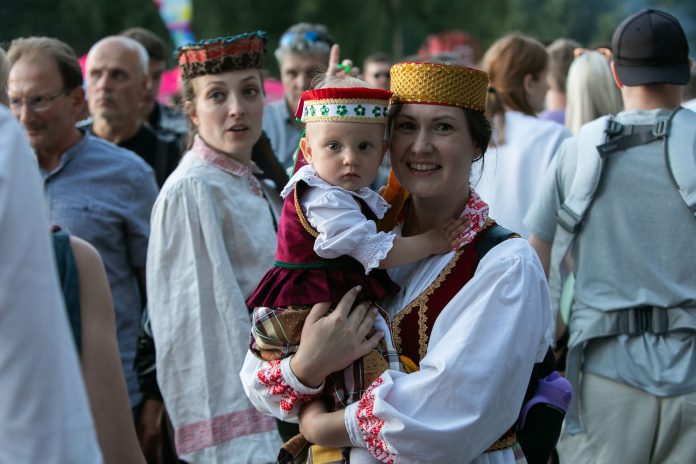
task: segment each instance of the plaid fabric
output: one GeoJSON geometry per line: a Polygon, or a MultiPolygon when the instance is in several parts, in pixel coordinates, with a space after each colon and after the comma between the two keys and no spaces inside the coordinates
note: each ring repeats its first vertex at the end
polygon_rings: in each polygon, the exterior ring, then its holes
{"type": "MultiPolygon", "coordinates": [[[[252,319],[252,328],[250,350],[259,358],[266,361],[282,359],[296,352],[304,323],[311,307],[277,308],[260,307],[254,309],[252,319]]],[[[375,350],[341,371],[332,374],[326,380],[324,392],[332,398],[335,409],[344,409],[347,405],[359,400],[362,395],[374,380],[386,370],[391,369],[403,371],[400,359],[394,347],[383,338],[375,350]]],[[[380,308],[381,314],[385,321],[389,321],[386,315],[380,308]]]]}

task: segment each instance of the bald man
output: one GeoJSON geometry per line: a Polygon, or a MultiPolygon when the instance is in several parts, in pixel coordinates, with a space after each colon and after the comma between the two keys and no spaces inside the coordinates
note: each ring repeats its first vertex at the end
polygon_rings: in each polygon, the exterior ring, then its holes
{"type": "Polygon", "coordinates": [[[158,185],[162,185],[170,173],[176,168],[180,155],[180,150],[175,140],[158,136],[143,120],[143,106],[147,104],[150,87],[152,83],[149,75],[148,54],[144,47],[133,39],[122,36],[111,36],[98,41],[89,51],[86,65],[89,108],[93,122],[79,126],[95,135],[136,153],[146,161],[155,171],[158,185]]]}

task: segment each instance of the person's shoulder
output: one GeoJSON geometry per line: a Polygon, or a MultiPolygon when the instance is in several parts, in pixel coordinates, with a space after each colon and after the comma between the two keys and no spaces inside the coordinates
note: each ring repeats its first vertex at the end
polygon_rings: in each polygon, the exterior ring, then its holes
{"type": "Polygon", "coordinates": [[[560,139],[568,137],[571,135],[567,128],[555,121],[546,119],[542,119],[535,116],[529,115],[516,111],[508,111],[506,114],[506,125],[512,130],[518,131],[524,134],[525,138],[546,139],[560,138],[560,139]]]}
{"type": "Polygon", "coordinates": [[[500,267],[507,268],[511,266],[518,266],[535,268],[543,273],[537,254],[526,239],[520,238],[511,238],[503,241],[489,250],[480,262],[485,267],[500,267]]]}
{"type": "Polygon", "coordinates": [[[139,156],[134,152],[128,149],[121,147],[106,140],[85,132],[86,143],[86,152],[102,157],[104,162],[118,164],[128,168],[142,170],[148,172],[152,170],[150,166],[139,156]]]}

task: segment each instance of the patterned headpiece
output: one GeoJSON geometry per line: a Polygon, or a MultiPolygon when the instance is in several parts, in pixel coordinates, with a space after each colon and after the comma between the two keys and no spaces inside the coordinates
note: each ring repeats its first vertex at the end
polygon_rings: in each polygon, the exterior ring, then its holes
{"type": "Polygon", "coordinates": [[[485,72],[461,66],[445,64],[425,63],[401,63],[391,66],[391,81],[390,88],[393,93],[392,103],[409,103],[436,104],[471,109],[481,112],[485,111],[489,79],[485,72]]]}
{"type": "Polygon", "coordinates": [[[345,88],[324,88],[307,91],[302,93],[295,116],[303,122],[323,122],[327,121],[338,122],[387,123],[388,105],[392,93],[386,90],[361,87],[345,88]]]}
{"type": "Polygon", "coordinates": [[[224,72],[248,69],[261,69],[264,65],[265,46],[267,38],[264,30],[221,38],[208,39],[185,45],[177,49],[177,58],[183,79],[191,79],[199,76],[211,74],[219,74],[224,72]]]}

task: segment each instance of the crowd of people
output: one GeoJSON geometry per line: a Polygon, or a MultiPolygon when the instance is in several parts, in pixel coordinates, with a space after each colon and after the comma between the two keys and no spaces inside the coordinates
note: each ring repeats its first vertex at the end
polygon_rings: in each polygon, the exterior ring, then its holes
{"type": "Polygon", "coordinates": [[[261,30],[187,44],[174,52],[182,81],[178,108],[157,101],[159,81],[167,65],[167,46],[156,34],[138,27],[98,40],[88,52],[84,72],[70,46],[52,37],[15,38],[0,58],[0,294],[0,463],[452,463],[696,463],[696,262],[690,254],[696,242],[696,86],[696,73],[680,20],[663,11],[647,9],[624,18],[608,42],[586,47],[566,37],[546,45],[519,32],[503,36],[484,51],[470,34],[455,30],[429,36],[417,55],[400,59],[376,50],[360,66],[342,55],[336,39],[323,24],[298,23],[288,28],[275,49],[284,98],[265,102],[267,35],[261,30]]]}

